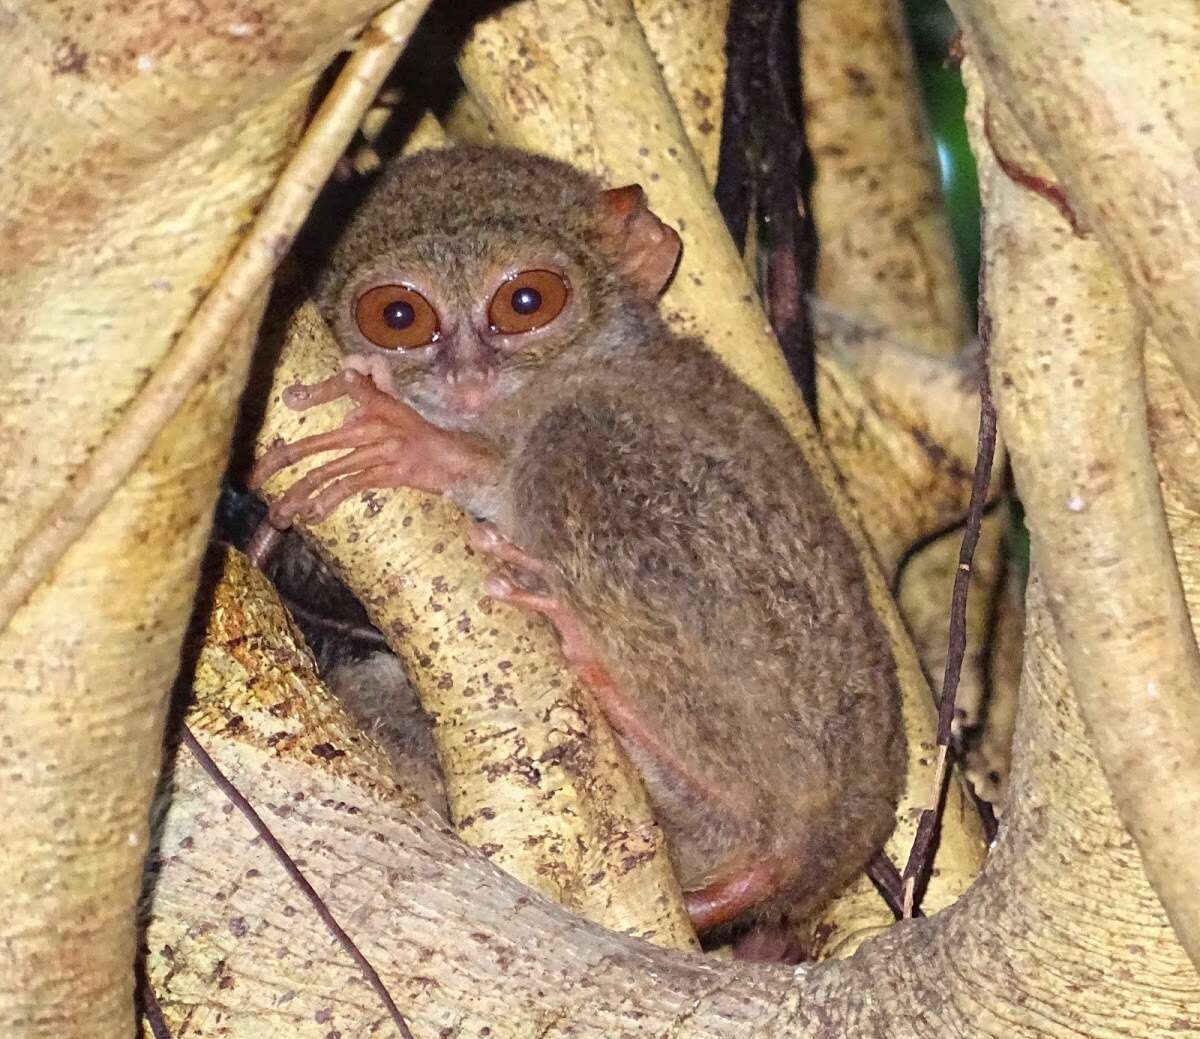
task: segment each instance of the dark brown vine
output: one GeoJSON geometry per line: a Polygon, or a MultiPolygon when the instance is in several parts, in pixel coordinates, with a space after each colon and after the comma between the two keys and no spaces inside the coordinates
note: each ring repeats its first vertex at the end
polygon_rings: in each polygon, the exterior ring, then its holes
{"type": "Polygon", "coordinates": [[[818,242],[809,204],[814,170],[805,135],[796,4],[787,0],[732,0],[726,31],[727,68],[721,141],[715,197],[735,243],[744,250],[750,222],[754,220],[758,288],[770,323],[813,419],[817,419],[814,337],[808,299],[814,285],[818,242]]]}
{"type": "Polygon", "coordinates": [[[935,839],[939,831],[953,751],[951,736],[957,692],[967,643],[966,614],[970,578],[991,478],[996,442],[996,412],[991,393],[989,372],[991,323],[984,292],[984,280],[981,273],[979,334],[980,344],[980,420],[977,444],[977,455],[967,516],[953,589],[949,625],[949,645],[938,709],[936,789],[932,807],[922,811],[903,876],[905,884],[905,916],[913,916],[929,878],[935,839]]]}
{"type": "Polygon", "coordinates": [[[346,931],[340,925],[329,908],[273,833],[262,818],[199,743],[186,724],[181,730],[181,742],[218,787],[250,823],[293,882],[300,890],[337,941],[356,964],[385,1007],[393,1023],[404,1039],[414,1039],[408,1025],[378,973],[346,931]]]}

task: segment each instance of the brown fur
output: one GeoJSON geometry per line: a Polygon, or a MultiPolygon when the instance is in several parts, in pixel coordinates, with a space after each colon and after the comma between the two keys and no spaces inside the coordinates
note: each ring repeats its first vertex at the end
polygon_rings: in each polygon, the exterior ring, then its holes
{"type": "Polygon", "coordinates": [[[775,415],[698,341],[677,338],[622,274],[621,253],[631,245],[605,232],[599,183],[562,164],[509,151],[466,148],[426,153],[391,167],[337,245],[319,285],[318,300],[348,353],[383,355],[359,335],[351,318],[355,286],[415,276],[435,288],[448,335],[438,348],[387,356],[400,395],[433,423],[484,438],[499,460],[489,478],[451,491],[455,499],[554,570],[560,593],[583,621],[604,665],[668,755],[626,738],[664,827],[685,891],[720,883],[764,862],[777,863],[777,889],[756,908],[759,914],[787,905],[809,915],[858,874],[891,832],[905,763],[896,678],[888,640],[869,603],[860,561],[806,461],[775,415]],[[493,290],[497,271],[544,265],[551,257],[569,278],[573,298],[561,318],[525,342],[498,347],[468,317],[493,290]],[[458,405],[449,372],[486,388],[487,406],[468,416],[458,405]]]}

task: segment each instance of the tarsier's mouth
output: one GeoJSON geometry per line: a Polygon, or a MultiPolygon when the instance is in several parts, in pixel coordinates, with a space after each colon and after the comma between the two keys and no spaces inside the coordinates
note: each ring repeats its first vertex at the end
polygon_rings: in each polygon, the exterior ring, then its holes
{"type": "Polygon", "coordinates": [[[441,378],[432,384],[401,386],[398,394],[425,418],[432,423],[449,428],[461,428],[464,423],[470,424],[488,411],[501,395],[496,380],[475,378],[452,381],[446,378],[441,378]]]}
{"type": "Polygon", "coordinates": [[[474,377],[446,378],[441,387],[441,404],[447,411],[467,417],[475,417],[484,412],[496,399],[498,387],[495,377],[474,377]]]}

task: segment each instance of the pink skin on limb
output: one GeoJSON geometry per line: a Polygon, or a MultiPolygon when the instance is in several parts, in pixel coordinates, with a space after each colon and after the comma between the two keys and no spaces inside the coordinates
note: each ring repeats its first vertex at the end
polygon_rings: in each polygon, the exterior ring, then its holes
{"type": "Polygon", "coordinates": [[[299,480],[270,507],[272,524],[285,529],[298,517],[316,523],[328,516],[342,501],[367,489],[408,487],[444,495],[463,483],[481,480],[495,461],[484,445],[469,435],[436,427],[409,406],[375,384],[373,371],[370,377],[350,366],[344,371],[312,386],[291,386],[284,394],[285,403],[298,411],[349,395],[356,405],[339,429],[271,446],[256,463],[250,477],[251,487],[258,487],[272,475],[314,454],[341,450],[349,452],[314,469],[299,480]]]}

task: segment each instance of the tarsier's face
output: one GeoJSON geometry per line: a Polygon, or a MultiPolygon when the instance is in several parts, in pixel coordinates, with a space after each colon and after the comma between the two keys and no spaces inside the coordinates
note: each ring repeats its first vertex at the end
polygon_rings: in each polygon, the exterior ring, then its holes
{"type": "Polygon", "coordinates": [[[337,325],[344,350],[383,357],[389,363],[398,392],[432,421],[445,425],[471,425],[497,402],[511,396],[527,380],[533,369],[560,353],[595,315],[581,266],[553,245],[502,251],[498,254],[448,257],[446,243],[417,243],[407,253],[361,269],[342,294],[337,325]]]}
{"type": "Polygon", "coordinates": [[[432,422],[446,427],[470,428],[503,403],[520,410],[522,388],[536,389],[541,373],[551,374],[557,364],[606,358],[644,338],[658,319],[654,303],[668,281],[681,251],[678,236],[649,211],[643,191],[634,185],[608,190],[584,173],[549,159],[501,149],[458,147],[422,153],[389,166],[339,238],[318,281],[317,301],[346,352],[386,361],[397,393],[432,422]]]}

